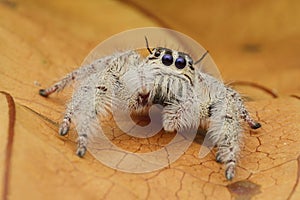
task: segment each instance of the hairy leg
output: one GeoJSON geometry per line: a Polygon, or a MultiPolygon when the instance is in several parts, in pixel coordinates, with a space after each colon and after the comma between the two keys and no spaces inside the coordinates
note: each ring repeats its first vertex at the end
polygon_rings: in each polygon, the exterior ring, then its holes
{"type": "Polygon", "coordinates": [[[246,121],[252,129],[257,129],[261,127],[261,124],[257,122],[251,117],[249,113],[245,107],[242,99],[240,95],[234,90],[230,88],[228,88],[227,91],[228,95],[232,98],[236,105],[240,114],[240,117],[246,121]]]}
{"type": "Polygon", "coordinates": [[[103,66],[104,60],[98,60],[98,61],[90,65],[85,65],[71,72],[64,77],[62,79],[51,86],[45,89],[40,89],[39,92],[40,95],[46,97],[50,95],[55,92],[61,91],[62,90],[74,80],[81,80],[95,73],[103,68],[103,66]]]}
{"type": "Polygon", "coordinates": [[[95,89],[94,84],[89,83],[89,77],[87,80],[83,81],[79,88],[74,93],[73,98],[71,103],[73,103],[73,121],[75,125],[78,134],[78,138],[77,140],[78,144],[76,153],[79,157],[83,157],[87,149],[88,139],[89,135],[93,134],[94,129],[93,128],[98,125],[97,124],[97,115],[95,109],[95,101],[94,103],[95,97],[94,98],[95,93],[95,89]]]}
{"type": "MultiPolygon", "coordinates": [[[[90,65],[86,65],[79,68],[66,75],[66,76],[56,83],[48,88],[44,89],[40,89],[39,94],[42,96],[46,97],[55,92],[60,91],[62,90],[74,80],[82,80],[86,78],[92,74],[95,74],[99,69],[103,68],[103,64],[104,62],[103,60],[99,60],[94,63],[90,65]]],[[[73,115],[73,109],[77,107],[78,107],[79,104],[74,104],[74,101],[68,104],[63,121],[60,125],[59,132],[59,134],[63,136],[67,134],[69,130],[71,122],[71,119],[73,115]]]]}
{"type": "Polygon", "coordinates": [[[71,102],[69,102],[64,118],[60,126],[59,133],[61,135],[67,134],[71,121],[71,117],[73,124],[74,122],[78,135],[78,140],[77,138],[78,145],[76,154],[80,157],[83,157],[87,149],[88,138],[93,132],[93,128],[98,124],[94,124],[99,121],[97,121],[97,115],[95,109],[95,94],[96,88],[95,86],[97,82],[97,74],[89,76],[81,81],[78,86],[75,90],[73,94],[71,102]]]}
{"type": "Polygon", "coordinates": [[[237,163],[238,155],[240,151],[240,142],[242,134],[243,129],[241,124],[239,115],[237,112],[235,104],[231,98],[225,98],[224,101],[217,103],[212,110],[211,123],[207,133],[210,138],[211,138],[212,142],[216,145],[218,149],[217,153],[216,160],[225,164],[225,175],[228,180],[230,180],[234,177],[235,173],[235,168],[237,163]]]}
{"type": "Polygon", "coordinates": [[[73,113],[73,104],[71,103],[69,103],[66,110],[63,120],[60,125],[59,132],[59,134],[63,136],[67,134],[69,130],[71,122],[71,120],[73,113]]]}
{"type": "MultiPolygon", "coordinates": [[[[40,95],[46,97],[55,92],[63,90],[70,82],[74,80],[83,79],[87,77],[93,73],[96,73],[96,65],[92,64],[93,65],[88,65],[80,67],[79,69],[75,70],[68,74],[63,78],[52,86],[49,86],[51,87],[45,89],[41,89],[39,92],[40,95]]],[[[73,107],[75,107],[79,105],[74,105],[74,102],[72,102],[68,104],[63,121],[60,125],[59,132],[59,134],[63,136],[67,134],[69,130],[73,113],[73,107]]]]}

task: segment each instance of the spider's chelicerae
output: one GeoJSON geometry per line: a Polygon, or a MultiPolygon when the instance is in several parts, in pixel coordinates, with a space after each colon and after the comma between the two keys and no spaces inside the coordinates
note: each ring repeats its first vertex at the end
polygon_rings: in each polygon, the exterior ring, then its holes
{"type": "MultiPolygon", "coordinates": [[[[72,117],[76,115],[80,115],[80,120],[76,122],[76,126],[78,134],[78,142],[77,155],[81,157],[85,154],[87,147],[88,139],[90,132],[90,121],[99,115],[105,115],[110,108],[111,102],[117,99],[127,103],[122,107],[131,111],[140,111],[154,104],[159,104],[163,106],[163,127],[165,131],[182,131],[187,130],[192,127],[197,127],[204,122],[209,124],[207,134],[218,150],[216,156],[216,160],[226,165],[225,177],[230,180],[235,176],[235,168],[237,163],[241,137],[243,131],[242,124],[242,119],[247,122],[252,129],[256,129],[262,126],[251,118],[239,94],[219,80],[197,69],[192,59],[188,54],[170,49],[161,47],[150,49],[147,44],[149,55],[145,58],[135,51],[127,51],[104,57],[88,65],[83,66],[67,75],[62,79],[49,88],[40,90],[40,95],[46,97],[55,92],[60,91],[67,85],[74,80],[79,83],[74,92],[73,98],[67,109],[59,130],[59,135],[66,135],[69,129],[72,117]]],[[[206,54],[204,54],[198,62],[202,60],[206,54]]]]}

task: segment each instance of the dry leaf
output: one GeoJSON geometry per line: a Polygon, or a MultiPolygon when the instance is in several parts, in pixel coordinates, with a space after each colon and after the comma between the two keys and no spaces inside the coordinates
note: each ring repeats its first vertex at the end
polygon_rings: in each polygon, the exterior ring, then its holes
{"type": "MultiPolygon", "coordinates": [[[[299,177],[300,173],[300,124],[300,92],[299,77],[300,71],[298,55],[300,49],[299,3],[295,1],[246,1],[240,2],[216,1],[181,2],[175,3],[155,1],[108,1],[104,2],[92,1],[43,1],[31,0],[26,2],[2,0],[0,4],[0,90],[5,92],[0,92],[0,150],[0,196],[4,199],[172,199],[300,199],[299,177]],[[133,174],[117,171],[102,164],[88,153],[82,160],[75,155],[76,143],[76,133],[73,128],[69,136],[61,137],[57,134],[58,126],[65,108],[65,103],[71,95],[72,87],[65,92],[46,99],[38,96],[38,89],[48,85],[78,66],[89,51],[98,43],[110,36],[123,30],[145,26],[164,26],[182,31],[195,39],[210,51],[226,81],[235,81],[237,89],[249,97],[253,101],[246,103],[254,115],[264,126],[258,131],[245,131],[245,144],[235,179],[230,182],[225,180],[223,167],[214,161],[214,151],[202,159],[198,159],[200,135],[179,160],[162,170],[144,174],[133,174]]],[[[124,138],[120,142],[126,149],[140,143],[143,150],[148,151],[160,147],[155,143],[124,138]]],[[[111,122],[107,126],[116,127],[111,122]]]]}

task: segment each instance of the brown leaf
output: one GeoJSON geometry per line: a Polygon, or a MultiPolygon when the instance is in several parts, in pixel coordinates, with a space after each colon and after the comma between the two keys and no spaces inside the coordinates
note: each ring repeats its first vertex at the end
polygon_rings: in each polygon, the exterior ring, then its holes
{"type": "MultiPolygon", "coordinates": [[[[243,3],[223,1],[174,2],[160,1],[110,1],[104,2],[79,0],[70,2],[66,1],[5,1],[0,2],[0,22],[0,90],[5,92],[0,92],[0,164],[0,194],[2,199],[176,199],[232,199],[300,199],[299,179],[300,175],[300,140],[298,136],[300,131],[300,87],[298,79],[300,72],[298,55],[300,34],[298,2],[294,1],[243,1],[243,3]],[[69,136],[63,137],[57,136],[58,126],[65,108],[65,103],[70,97],[72,88],[46,99],[38,96],[38,89],[52,83],[68,72],[78,67],[88,52],[97,44],[111,35],[130,28],[162,25],[173,28],[188,34],[208,49],[219,66],[226,82],[237,81],[236,88],[253,101],[246,103],[253,115],[263,124],[262,128],[256,131],[245,131],[244,146],[235,179],[231,182],[224,180],[224,167],[214,161],[214,151],[202,159],[198,158],[201,136],[193,143],[185,154],[167,168],[154,172],[142,174],[133,174],[121,172],[107,167],[96,160],[88,153],[82,160],[75,155],[76,145],[76,132],[73,128],[69,136]]],[[[159,135],[147,141],[137,140],[125,136],[118,142],[122,147],[137,151],[151,151],[158,148],[170,139],[173,135],[159,135]]],[[[116,128],[109,120],[106,124],[111,128],[116,128]]],[[[114,134],[122,133],[116,129],[114,134]]]]}

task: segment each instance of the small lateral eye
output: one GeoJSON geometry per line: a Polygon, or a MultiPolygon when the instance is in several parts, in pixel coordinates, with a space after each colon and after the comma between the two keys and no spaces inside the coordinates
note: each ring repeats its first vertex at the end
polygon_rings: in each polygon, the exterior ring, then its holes
{"type": "Polygon", "coordinates": [[[161,51],[157,50],[158,51],[155,51],[154,55],[155,57],[159,57],[161,55],[161,51]]]}
{"type": "Polygon", "coordinates": [[[181,57],[178,57],[175,62],[175,65],[178,69],[182,69],[186,66],[186,62],[185,58],[181,57]]]}
{"type": "Polygon", "coordinates": [[[173,56],[170,54],[165,54],[162,58],[162,63],[167,66],[169,66],[173,64],[173,56]]]}

